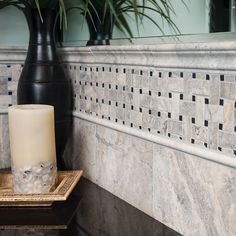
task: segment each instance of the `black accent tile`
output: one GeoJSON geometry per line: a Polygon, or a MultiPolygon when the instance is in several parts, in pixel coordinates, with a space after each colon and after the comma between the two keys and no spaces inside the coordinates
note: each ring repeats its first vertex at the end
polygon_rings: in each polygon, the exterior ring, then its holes
{"type": "Polygon", "coordinates": [[[102,115],[102,119],[104,119],[104,115],[102,115]]]}
{"type": "Polygon", "coordinates": [[[151,70],[150,72],[150,76],[153,76],[153,72],[151,70]]]}
{"type": "Polygon", "coordinates": [[[12,104],[8,104],[8,107],[12,106],[12,104]]]}
{"type": "Polygon", "coordinates": [[[85,71],[87,71],[87,67],[85,67],[85,71]]]}
{"type": "Polygon", "coordinates": [[[196,73],[192,73],[192,78],[195,79],[196,79],[196,73]]]}
{"type": "Polygon", "coordinates": [[[192,123],[195,124],[195,119],[196,118],[192,117],[192,123]]]}
{"type": "Polygon", "coordinates": [[[125,86],[123,86],[123,91],[125,91],[125,86]]]}
{"type": "Polygon", "coordinates": [[[234,132],[236,132],[236,125],[234,128],[234,132]]]}
{"type": "Polygon", "coordinates": [[[109,105],[111,105],[111,101],[109,101],[109,105]]]}
{"type": "Polygon", "coordinates": [[[183,72],[180,72],[180,77],[183,78],[183,72]]]}
{"type": "Polygon", "coordinates": [[[105,70],[105,68],[103,66],[102,69],[103,73],[105,70]]]}
{"type": "Polygon", "coordinates": [[[131,106],[131,110],[134,110],[134,106],[132,104],[131,106]]]}
{"type": "Polygon", "coordinates": [[[118,68],[116,68],[116,73],[118,73],[118,68]]]}
{"type": "Polygon", "coordinates": [[[208,74],[206,74],[206,80],[210,80],[210,75],[208,74]]]}
{"type": "Polygon", "coordinates": [[[102,103],[104,104],[104,99],[102,99],[102,103]]]}
{"type": "Polygon", "coordinates": [[[179,139],[182,140],[183,139],[180,135],[179,139]]]}
{"type": "Polygon", "coordinates": [[[140,131],[142,128],[142,126],[139,126],[140,131]]]}
{"type": "Polygon", "coordinates": [[[142,114],[142,108],[139,108],[139,110],[142,114]]]}
{"type": "Polygon", "coordinates": [[[85,80],[85,84],[87,87],[87,82],[85,80]]]}
{"type": "Polygon", "coordinates": [[[219,123],[219,130],[223,130],[223,124],[221,123],[219,123]]]}
{"type": "Polygon", "coordinates": [[[113,71],[112,70],[110,66],[109,68],[109,72],[113,71]]]}
{"type": "Polygon", "coordinates": [[[133,127],[133,123],[131,123],[130,126],[133,127]]]}
{"type": "Polygon", "coordinates": [[[204,126],[207,127],[208,127],[208,120],[205,120],[204,122],[204,126]]]}
{"type": "Polygon", "coordinates": [[[82,66],[81,65],[79,69],[82,70],[82,66]]]}
{"type": "Polygon", "coordinates": [[[118,121],[117,117],[115,120],[116,124],[118,121]]]}
{"type": "Polygon", "coordinates": [[[108,117],[108,121],[109,120],[112,118],[108,117]]]}
{"type": "Polygon", "coordinates": [[[125,108],[125,104],[123,104],[123,108],[125,108]]]}
{"type": "Polygon", "coordinates": [[[171,137],[171,135],[172,134],[168,133],[168,137],[171,137]]]}
{"type": "Polygon", "coordinates": [[[159,118],[161,116],[161,112],[158,112],[157,116],[158,115],[159,118]]]}
{"type": "Polygon", "coordinates": [[[172,113],[168,112],[168,118],[171,118],[171,114],[172,113]]]}
{"type": "Polygon", "coordinates": [[[158,92],[158,96],[161,96],[161,92],[158,92]]]}
{"type": "Polygon", "coordinates": [[[116,107],[118,107],[118,102],[115,103],[116,107]]]}
{"type": "Polygon", "coordinates": [[[8,77],[8,81],[12,81],[12,78],[10,77],[8,77]]]}
{"type": "Polygon", "coordinates": [[[98,87],[98,82],[96,82],[96,86],[98,87]]]}
{"type": "Polygon", "coordinates": [[[191,139],[191,143],[194,144],[195,143],[195,139],[191,139]]]}
{"type": "Polygon", "coordinates": [[[96,103],[98,103],[98,98],[96,98],[96,103]]]}
{"type": "Polygon", "coordinates": [[[151,132],[151,130],[152,129],[148,128],[148,131],[151,132]]]}
{"type": "Polygon", "coordinates": [[[162,73],[160,71],[159,73],[159,77],[161,78],[162,77],[162,73]]]}
{"type": "Polygon", "coordinates": [[[103,89],[105,86],[103,82],[102,85],[103,89]]]}
{"type": "Polygon", "coordinates": [[[224,104],[224,100],[222,99],[219,100],[219,105],[223,106],[224,104]]]}
{"type": "Polygon", "coordinates": [[[74,66],[74,70],[76,70],[76,66],[74,66]]]}
{"type": "Polygon", "coordinates": [[[157,131],[158,134],[160,134],[160,131],[157,131]]]}
{"type": "Polygon", "coordinates": [[[180,94],[180,100],[183,100],[183,94],[180,94]]]}
{"type": "Polygon", "coordinates": [[[168,75],[170,77],[172,77],[172,72],[169,72],[168,75]]]}
{"type": "Polygon", "coordinates": [[[131,73],[134,74],[134,69],[133,70],[132,68],[131,73]]]}
{"type": "Polygon", "coordinates": [[[126,69],[124,67],[123,71],[124,75],[126,73],[126,69]]]}
{"type": "Polygon", "coordinates": [[[12,91],[10,91],[9,90],[8,95],[12,95],[12,91]]]}
{"type": "Polygon", "coordinates": [[[90,71],[92,72],[92,67],[90,67],[90,71]]]}
{"type": "Polygon", "coordinates": [[[111,84],[109,84],[109,89],[111,89],[111,84]]]}
{"type": "Polygon", "coordinates": [[[91,81],[90,84],[91,87],[93,85],[91,81]]]}
{"type": "Polygon", "coordinates": [[[98,72],[98,67],[96,67],[96,72],[98,72]]]}
{"type": "Polygon", "coordinates": [[[169,98],[172,98],[172,93],[167,94],[169,95],[169,98]]]}
{"type": "MultiPolygon", "coordinates": [[[[90,97],[90,101],[94,100],[92,99],[94,98],[90,97]]],[[[75,93],[75,95],[76,95],[76,94],[75,93]]]]}
{"type": "Polygon", "coordinates": [[[224,75],[220,75],[220,81],[224,81],[224,75]]]}
{"type": "Polygon", "coordinates": [[[219,149],[217,150],[222,151],[222,148],[220,147],[217,148],[219,149]]]}
{"type": "Polygon", "coordinates": [[[117,86],[116,84],[115,89],[118,90],[118,85],[117,86]]]}
{"type": "Polygon", "coordinates": [[[206,143],[204,143],[204,145],[207,149],[208,144],[206,143]]]}
{"type": "Polygon", "coordinates": [[[142,89],[139,89],[139,93],[142,94],[142,89]]]}
{"type": "Polygon", "coordinates": [[[131,92],[133,93],[134,92],[134,88],[132,86],[131,88],[131,92]]]}
{"type": "Polygon", "coordinates": [[[209,104],[209,99],[207,98],[205,98],[205,104],[209,104]]]}
{"type": "Polygon", "coordinates": [[[141,69],[140,71],[140,75],[143,75],[143,71],[141,69]]]}
{"type": "Polygon", "coordinates": [[[234,155],[236,155],[236,150],[233,150],[234,155]]]}
{"type": "Polygon", "coordinates": [[[192,95],[192,101],[196,102],[194,101],[196,101],[196,96],[194,95],[192,95]]]}
{"type": "Polygon", "coordinates": [[[11,66],[12,65],[7,65],[7,68],[10,68],[11,66]]]}
{"type": "Polygon", "coordinates": [[[87,97],[85,95],[85,100],[87,100],[87,97]]]}
{"type": "Polygon", "coordinates": [[[236,108],[236,103],[235,101],[234,108],[236,108]]]}
{"type": "Polygon", "coordinates": [[[149,89],[149,96],[153,95],[152,94],[152,93],[149,89]]]}
{"type": "Polygon", "coordinates": [[[122,124],[125,125],[125,121],[123,121],[122,124]]]}
{"type": "Polygon", "coordinates": [[[183,119],[182,115],[179,116],[179,121],[182,121],[183,119]]]}
{"type": "MultiPolygon", "coordinates": [[[[149,109],[148,113],[151,114],[152,114],[152,111],[149,109]]],[[[235,132],[236,132],[236,131],[235,130],[235,132]]]]}

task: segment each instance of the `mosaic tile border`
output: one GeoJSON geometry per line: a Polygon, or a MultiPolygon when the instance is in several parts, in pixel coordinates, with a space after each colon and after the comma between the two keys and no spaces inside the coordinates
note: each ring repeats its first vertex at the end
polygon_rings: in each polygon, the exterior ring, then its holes
{"type": "Polygon", "coordinates": [[[221,153],[234,157],[236,154],[236,146],[234,141],[236,136],[236,120],[235,116],[236,106],[236,82],[234,73],[225,75],[216,73],[209,73],[205,71],[197,71],[191,72],[159,69],[155,68],[147,68],[101,65],[97,65],[69,64],[64,67],[69,73],[74,89],[74,97],[75,111],[83,112],[102,119],[146,132],[171,138],[177,139],[181,142],[187,143],[211,150],[216,150],[221,153]]]}

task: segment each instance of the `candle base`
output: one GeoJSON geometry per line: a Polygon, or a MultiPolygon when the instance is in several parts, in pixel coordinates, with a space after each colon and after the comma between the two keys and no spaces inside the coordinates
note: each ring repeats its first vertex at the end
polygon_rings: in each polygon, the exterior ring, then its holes
{"type": "Polygon", "coordinates": [[[50,191],[54,186],[56,182],[57,176],[57,167],[55,162],[48,162],[46,163],[41,163],[35,166],[29,166],[19,167],[12,165],[13,183],[13,191],[16,193],[30,194],[45,193],[50,191]]]}

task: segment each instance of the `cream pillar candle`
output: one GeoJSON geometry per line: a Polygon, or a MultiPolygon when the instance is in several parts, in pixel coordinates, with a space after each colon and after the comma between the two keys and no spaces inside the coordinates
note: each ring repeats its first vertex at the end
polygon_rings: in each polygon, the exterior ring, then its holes
{"type": "Polygon", "coordinates": [[[13,179],[13,188],[14,192],[23,193],[37,193],[48,192],[55,183],[56,177],[56,153],[55,142],[54,119],[54,107],[47,105],[38,105],[19,105],[13,106],[8,108],[9,122],[9,129],[10,143],[12,167],[13,179]]]}

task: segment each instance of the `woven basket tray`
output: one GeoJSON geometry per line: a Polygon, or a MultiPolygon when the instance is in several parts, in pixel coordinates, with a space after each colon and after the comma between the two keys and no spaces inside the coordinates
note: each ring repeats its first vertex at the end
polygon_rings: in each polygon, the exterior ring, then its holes
{"type": "Polygon", "coordinates": [[[79,170],[73,171],[58,171],[58,180],[54,190],[47,193],[41,194],[17,194],[13,192],[12,187],[12,174],[9,172],[0,172],[0,206],[51,206],[54,201],[65,201],[68,197],[79,180],[82,175],[83,171],[79,170]]]}

